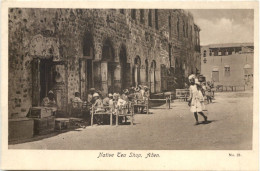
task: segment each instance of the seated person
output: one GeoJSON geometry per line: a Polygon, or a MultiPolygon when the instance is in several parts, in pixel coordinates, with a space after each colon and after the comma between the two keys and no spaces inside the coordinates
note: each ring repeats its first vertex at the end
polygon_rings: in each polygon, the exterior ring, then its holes
{"type": "Polygon", "coordinates": [[[144,101],[147,101],[148,100],[150,95],[149,90],[150,89],[146,86],[144,86],[144,92],[143,97],[144,101]]]}
{"type": "Polygon", "coordinates": [[[114,109],[114,101],[113,96],[110,92],[108,96],[109,98],[109,105],[112,109],[113,111],[114,109]]]}
{"type": "Polygon", "coordinates": [[[96,112],[103,111],[105,110],[101,108],[103,108],[103,103],[98,93],[94,93],[93,96],[93,100],[95,101],[93,105],[95,108],[96,106],[96,112]]]}
{"type": "Polygon", "coordinates": [[[121,108],[124,107],[126,107],[124,106],[128,103],[122,98],[123,97],[119,95],[118,101],[117,102],[117,106],[121,108]]]}
{"type": "Polygon", "coordinates": [[[75,92],[75,96],[73,100],[72,99],[72,104],[73,108],[81,108],[82,106],[83,101],[80,99],[80,93],[79,92],[75,92]]]}
{"type": "Polygon", "coordinates": [[[51,89],[48,93],[47,97],[45,97],[42,101],[42,106],[49,107],[57,107],[56,100],[55,102],[54,94],[52,90],[51,89]]]}
{"type": "Polygon", "coordinates": [[[106,96],[103,100],[103,105],[105,106],[109,106],[109,102],[110,100],[108,96],[106,94],[106,96]]]}
{"type": "Polygon", "coordinates": [[[129,101],[128,97],[128,93],[129,93],[128,89],[124,89],[126,90],[123,90],[123,93],[121,97],[123,97],[121,98],[127,102],[129,101]]]}

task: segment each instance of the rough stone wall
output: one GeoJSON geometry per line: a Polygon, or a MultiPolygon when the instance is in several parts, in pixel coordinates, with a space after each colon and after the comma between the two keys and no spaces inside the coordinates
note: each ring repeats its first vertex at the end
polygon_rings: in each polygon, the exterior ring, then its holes
{"type": "MultiPolygon", "coordinates": [[[[196,54],[194,47],[195,38],[193,18],[189,14],[182,10],[158,10],[158,23],[159,29],[156,29],[155,16],[155,12],[152,8],[152,27],[149,26],[148,19],[148,9],[144,9],[144,24],[140,20],[140,10],[136,10],[136,19],[132,19],[131,14],[131,9],[125,9],[123,14],[117,9],[101,10],[103,9],[9,9],[9,117],[21,117],[25,116],[32,105],[32,69],[31,63],[34,58],[47,59],[53,59],[53,61],[64,61],[65,65],[62,69],[64,80],[64,85],[57,84],[57,87],[62,87],[61,97],[63,100],[62,104],[65,108],[70,99],[74,97],[75,91],[80,91],[79,64],[79,59],[84,58],[83,53],[83,38],[88,33],[92,35],[93,39],[93,47],[94,61],[100,61],[102,57],[102,49],[105,41],[109,39],[114,50],[115,62],[119,62],[119,53],[122,46],[126,47],[127,62],[130,63],[131,69],[134,65],[134,60],[138,55],[141,59],[141,83],[145,84],[145,60],[148,60],[148,65],[150,70],[152,61],[156,61],[156,67],[155,71],[156,79],[156,91],[161,92],[161,64],[165,65],[168,70],[171,67],[184,70],[186,74],[176,72],[172,74],[172,77],[185,77],[195,69],[194,63],[196,54]],[[191,28],[191,32],[184,38],[183,26],[185,22],[191,28]],[[171,60],[172,66],[170,66],[169,51],[169,45],[172,45],[172,56],[171,60]],[[168,16],[171,16],[171,31],[169,31],[168,16]],[[179,17],[179,37],[177,31],[177,23],[179,17]]],[[[181,87],[182,82],[174,88],[181,87]]],[[[130,79],[130,84],[134,81],[130,79]]]]}

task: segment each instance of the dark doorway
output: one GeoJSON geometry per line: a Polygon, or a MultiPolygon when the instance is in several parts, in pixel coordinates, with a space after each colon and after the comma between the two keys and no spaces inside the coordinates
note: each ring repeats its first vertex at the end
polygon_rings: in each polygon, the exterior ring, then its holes
{"type": "MultiPolygon", "coordinates": [[[[111,41],[108,38],[104,43],[102,50],[102,54],[101,69],[101,76],[102,90],[104,93],[113,92],[115,88],[115,71],[117,74],[118,70],[114,70],[118,67],[114,67],[117,65],[114,61],[114,49],[113,49],[111,41]]],[[[117,85],[116,87],[118,87],[117,85]]]]}
{"type": "Polygon", "coordinates": [[[53,84],[52,65],[52,59],[41,59],[40,62],[40,100],[47,96],[48,92],[52,89],[53,84]]]}
{"type": "Polygon", "coordinates": [[[134,61],[134,65],[135,64],[133,68],[133,74],[132,72],[133,76],[133,85],[136,86],[140,85],[141,81],[140,78],[140,74],[141,60],[139,56],[137,56],[134,61]]]}
{"type": "Polygon", "coordinates": [[[146,84],[148,87],[149,79],[149,64],[147,58],[145,61],[145,78],[146,84]]]}
{"type": "Polygon", "coordinates": [[[91,34],[92,33],[87,32],[84,37],[83,40],[83,57],[81,67],[80,74],[81,90],[80,88],[81,94],[81,96],[85,96],[90,88],[94,87],[94,83],[93,68],[93,60],[94,56],[93,49],[93,38],[91,34]]]}
{"type": "Polygon", "coordinates": [[[151,82],[150,86],[151,90],[152,93],[156,93],[156,62],[153,60],[151,64],[151,78],[150,81],[151,79],[150,84],[151,82]]]}
{"type": "Polygon", "coordinates": [[[127,62],[126,49],[123,45],[120,50],[120,56],[119,54],[120,58],[121,74],[121,90],[122,90],[128,87],[130,85],[127,85],[127,78],[129,77],[126,75],[130,73],[127,73],[127,62]]]}

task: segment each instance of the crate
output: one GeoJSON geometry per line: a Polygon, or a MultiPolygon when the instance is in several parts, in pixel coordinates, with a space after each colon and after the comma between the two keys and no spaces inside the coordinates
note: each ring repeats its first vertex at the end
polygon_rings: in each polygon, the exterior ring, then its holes
{"type": "Polygon", "coordinates": [[[32,118],[41,118],[48,117],[52,116],[53,110],[52,108],[44,107],[32,107],[30,110],[30,111],[27,117],[32,118]]]}
{"type": "Polygon", "coordinates": [[[25,118],[18,118],[16,119],[9,119],[8,134],[8,140],[10,141],[15,140],[19,140],[31,138],[33,137],[34,124],[34,120],[33,119],[25,118]]]}
{"type": "Polygon", "coordinates": [[[57,130],[68,129],[70,128],[70,119],[64,118],[56,118],[55,121],[55,127],[57,130]]]}
{"type": "Polygon", "coordinates": [[[51,117],[47,117],[38,119],[34,119],[34,134],[37,135],[41,135],[50,133],[54,131],[55,127],[55,117],[53,116],[49,116],[51,117]]]}

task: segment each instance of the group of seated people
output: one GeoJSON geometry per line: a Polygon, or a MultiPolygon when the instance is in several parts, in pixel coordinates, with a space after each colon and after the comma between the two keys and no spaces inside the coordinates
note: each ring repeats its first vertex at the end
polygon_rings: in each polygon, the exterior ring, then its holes
{"type": "MultiPolygon", "coordinates": [[[[121,112],[120,114],[124,113],[126,114],[131,112],[130,105],[130,103],[145,103],[149,98],[149,90],[147,86],[142,86],[140,85],[136,87],[131,87],[128,89],[123,89],[122,94],[116,93],[109,93],[105,95],[100,91],[93,88],[89,89],[89,94],[84,98],[86,99],[81,100],[79,92],[76,92],[75,95],[74,99],[72,99],[72,106],[78,113],[81,112],[83,116],[87,119],[90,118],[92,107],[95,109],[93,109],[96,113],[101,112],[113,112],[111,113],[121,112]]],[[[96,116],[95,120],[98,120],[98,122],[102,122],[102,120],[108,120],[102,118],[107,116],[100,116],[96,116]]],[[[138,107],[136,110],[143,112],[143,107],[138,107]]]]}

